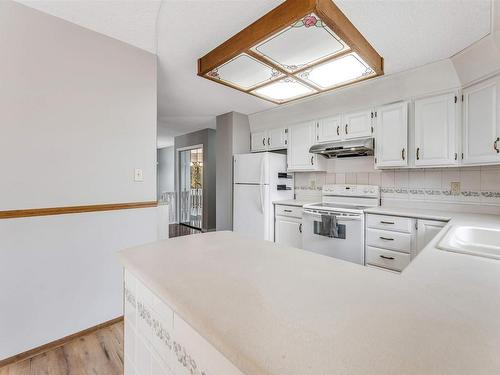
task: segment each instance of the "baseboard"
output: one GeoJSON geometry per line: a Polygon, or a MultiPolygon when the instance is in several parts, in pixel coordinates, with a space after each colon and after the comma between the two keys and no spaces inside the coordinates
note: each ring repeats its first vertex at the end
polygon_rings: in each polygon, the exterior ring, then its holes
{"type": "Polygon", "coordinates": [[[98,330],[122,321],[123,321],[123,316],[110,320],[92,327],[86,329],[51,342],[16,355],[7,358],[0,361],[0,368],[10,364],[31,358],[35,356],[56,348],[62,346],[67,343],[81,337],[89,334],[98,330]]]}

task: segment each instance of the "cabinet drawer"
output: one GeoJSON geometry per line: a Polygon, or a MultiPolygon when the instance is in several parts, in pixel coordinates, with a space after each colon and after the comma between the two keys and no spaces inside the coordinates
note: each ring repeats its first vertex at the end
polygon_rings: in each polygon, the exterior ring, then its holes
{"type": "Polygon", "coordinates": [[[412,233],[414,219],[409,218],[393,216],[379,215],[368,214],[366,224],[368,228],[381,229],[401,232],[408,233],[412,233]]]}
{"type": "Polygon", "coordinates": [[[366,249],[366,264],[373,265],[397,271],[402,271],[410,262],[410,255],[398,252],[367,246],[366,249]]]}
{"type": "Polygon", "coordinates": [[[373,246],[379,248],[394,250],[407,253],[410,253],[411,249],[412,235],[405,233],[395,232],[368,228],[366,231],[366,245],[373,246]]]}
{"type": "Polygon", "coordinates": [[[276,205],[276,215],[279,216],[284,216],[291,217],[302,218],[302,213],[303,211],[302,207],[291,206],[281,205],[276,205]]]}

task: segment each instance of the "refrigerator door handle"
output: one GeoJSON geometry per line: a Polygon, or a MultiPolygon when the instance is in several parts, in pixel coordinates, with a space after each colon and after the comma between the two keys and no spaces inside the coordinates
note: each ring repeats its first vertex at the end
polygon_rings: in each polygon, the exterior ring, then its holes
{"type": "Polygon", "coordinates": [[[264,206],[263,187],[264,175],[263,177],[264,171],[264,158],[261,159],[260,172],[260,187],[259,185],[260,193],[260,200],[261,210],[263,214],[264,212],[264,206]]]}

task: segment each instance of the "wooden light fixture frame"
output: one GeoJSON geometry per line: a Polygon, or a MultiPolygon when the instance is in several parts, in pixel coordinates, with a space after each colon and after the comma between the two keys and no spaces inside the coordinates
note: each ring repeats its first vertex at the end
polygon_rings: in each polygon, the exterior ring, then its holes
{"type": "Polygon", "coordinates": [[[198,59],[198,75],[202,77],[277,104],[288,102],[335,89],[384,74],[383,59],[336,5],[330,0],[286,0],[286,1],[202,57],[198,59]],[[281,31],[311,13],[315,13],[336,35],[346,43],[349,49],[329,57],[309,66],[297,70],[291,73],[287,71],[280,66],[254,52],[251,48],[275,34],[281,31]],[[283,78],[289,77],[317,91],[288,101],[275,101],[250,92],[258,88],[269,84],[269,81],[247,89],[243,89],[237,86],[208,75],[211,71],[243,53],[244,53],[283,74],[283,78]],[[373,75],[365,76],[328,89],[321,89],[295,75],[301,71],[353,52],[357,53],[370,67],[374,71],[373,75]]]}

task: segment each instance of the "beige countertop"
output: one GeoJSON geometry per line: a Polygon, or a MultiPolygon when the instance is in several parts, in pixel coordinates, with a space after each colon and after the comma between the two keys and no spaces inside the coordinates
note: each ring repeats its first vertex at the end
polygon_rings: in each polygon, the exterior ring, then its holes
{"type": "Polygon", "coordinates": [[[244,373],[249,375],[364,374],[404,375],[419,374],[500,374],[500,261],[438,250],[435,246],[449,226],[461,223],[500,227],[500,217],[489,215],[463,215],[457,214],[401,274],[387,272],[264,241],[251,240],[230,232],[215,232],[172,239],[121,251],[119,257],[125,268],[137,276],[155,293],[244,373]]]}
{"type": "Polygon", "coordinates": [[[275,205],[284,205],[301,207],[305,205],[305,204],[309,204],[319,202],[317,201],[303,200],[289,199],[291,200],[287,200],[273,201],[274,206],[275,205]]]}
{"type": "Polygon", "coordinates": [[[424,208],[400,207],[395,207],[379,206],[371,208],[365,210],[365,213],[370,214],[376,214],[408,217],[424,219],[432,220],[447,221],[451,220],[453,217],[462,215],[462,213],[453,212],[440,210],[436,210],[424,208]]]}

